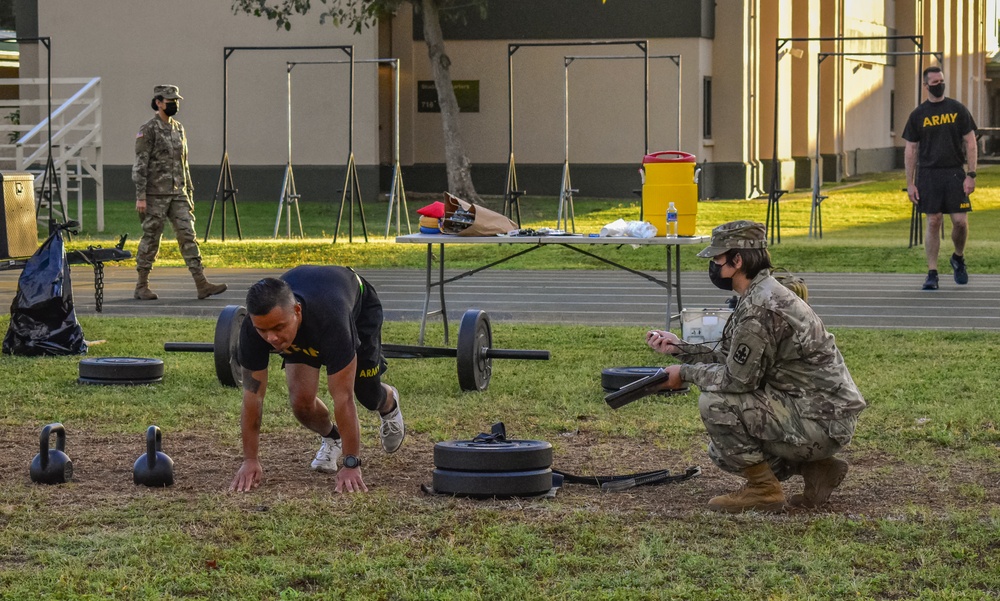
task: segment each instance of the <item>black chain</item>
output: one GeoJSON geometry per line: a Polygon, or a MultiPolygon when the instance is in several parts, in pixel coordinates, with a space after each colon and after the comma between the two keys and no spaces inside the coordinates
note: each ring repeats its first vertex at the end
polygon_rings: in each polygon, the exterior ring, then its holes
{"type": "Polygon", "coordinates": [[[93,265],[95,280],[95,303],[97,312],[102,313],[104,292],[104,264],[100,261],[95,261],[93,265]]]}

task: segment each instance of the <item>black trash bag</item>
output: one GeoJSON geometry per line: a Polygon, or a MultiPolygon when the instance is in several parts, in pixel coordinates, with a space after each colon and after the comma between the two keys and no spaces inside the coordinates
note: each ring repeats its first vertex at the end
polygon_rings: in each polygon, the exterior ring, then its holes
{"type": "Polygon", "coordinates": [[[76,222],[70,222],[64,225],[56,225],[50,235],[35,253],[28,260],[18,282],[18,288],[11,306],[11,319],[2,347],[3,354],[29,356],[52,355],[78,355],[87,353],[88,347],[75,314],[69,264],[66,257],[62,231],[77,226],[76,222]]]}

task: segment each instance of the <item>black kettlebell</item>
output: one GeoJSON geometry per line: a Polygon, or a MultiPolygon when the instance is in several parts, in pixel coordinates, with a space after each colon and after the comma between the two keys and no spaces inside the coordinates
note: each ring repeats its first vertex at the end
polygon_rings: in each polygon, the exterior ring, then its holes
{"type": "Polygon", "coordinates": [[[60,423],[53,423],[43,427],[40,436],[40,453],[34,457],[30,467],[30,477],[33,482],[44,484],[56,484],[68,482],[72,479],[73,471],[72,460],[64,453],[66,436],[64,426],[60,423]],[[56,449],[50,449],[50,436],[53,432],[57,434],[56,449]]]}
{"type": "Polygon", "coordinates": [[[133,478],[136,485],[142,484],[149,487],[164,487],[172,485],[174,481],[173,462],[169,456],[161,452],[162,444],[162,436],[159,428],[154,425],[148,428],[146,434],[147,452],[139,457],[134,464],[133,473],[133,478]]]}

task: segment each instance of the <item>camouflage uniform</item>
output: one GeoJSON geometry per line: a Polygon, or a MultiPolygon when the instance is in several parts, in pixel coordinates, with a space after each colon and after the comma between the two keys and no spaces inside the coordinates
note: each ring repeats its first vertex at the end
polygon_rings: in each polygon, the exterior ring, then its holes
{"type": "Polygon", "coordinates": [[[158,113],[141,127],[136,137],[136,158],[132,174],[136,189],[137,203],[145,198],[145,212],[140,214],[143,234],[138,247],[136,264],[138,276],[134,298],[141,300],[155,300],[158,296],[148,288],[149,273],[157,256],[165,221],[169,220],[175,232],[181,254],[194,279],[200,300],[227,290],[226,284],[213,284],[205,278],[194,226],[193,188],[188,162],[187,138],[183,126],[157,103],[163,102],[165,107],[170,108],[169,100],[177,101],[182,99],[175,86],[161,85],[154,87],[153,107],[158,113]]]}
{"type": "MultiPolygon", "coordinates": [[[[682,345],[680,377],[700,387],[699,411],[711,439],[708,455],[721,468],[734,474],[766,461],[780,481],[800,472],[799,465],[831,457],[852,439],[858,414],[866,407],[833,337],[807,303],[779,283],[765,268],[755,276],[726,325],[720,345],[682,345]]],[[[731,248],[755,248],[751,241],[730,241],[723,250],[715,246],[715,237],[712,245],[698,256],[716,256],[731,248]]]]}
{"type": "Polygon", "coordinates": [[[165,221],[169,219],[175,231],[181,253],[188,267],[201,267],[201,259],[194,229],[193,189],[188,164],[187,140],[183,126],[172,117],[166,123],[157,115],[142,126],[137,134],[135,147],[136,159],[132,173],[138,199],[147,198],[146,214],[141,218],[143,234],[137,253],[137,268],[149,270],[156,258],[165,221]]]}

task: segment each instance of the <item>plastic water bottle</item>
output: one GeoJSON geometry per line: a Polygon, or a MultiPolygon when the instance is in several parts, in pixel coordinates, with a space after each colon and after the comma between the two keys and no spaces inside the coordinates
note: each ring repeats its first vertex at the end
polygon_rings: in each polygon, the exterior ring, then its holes
{"type": "Polygon", "coordinates": [[[666,214],[666,224],[667,228],[666,237],[678,237],[678,212],[673,202],[670,202],[666,214]]]}

